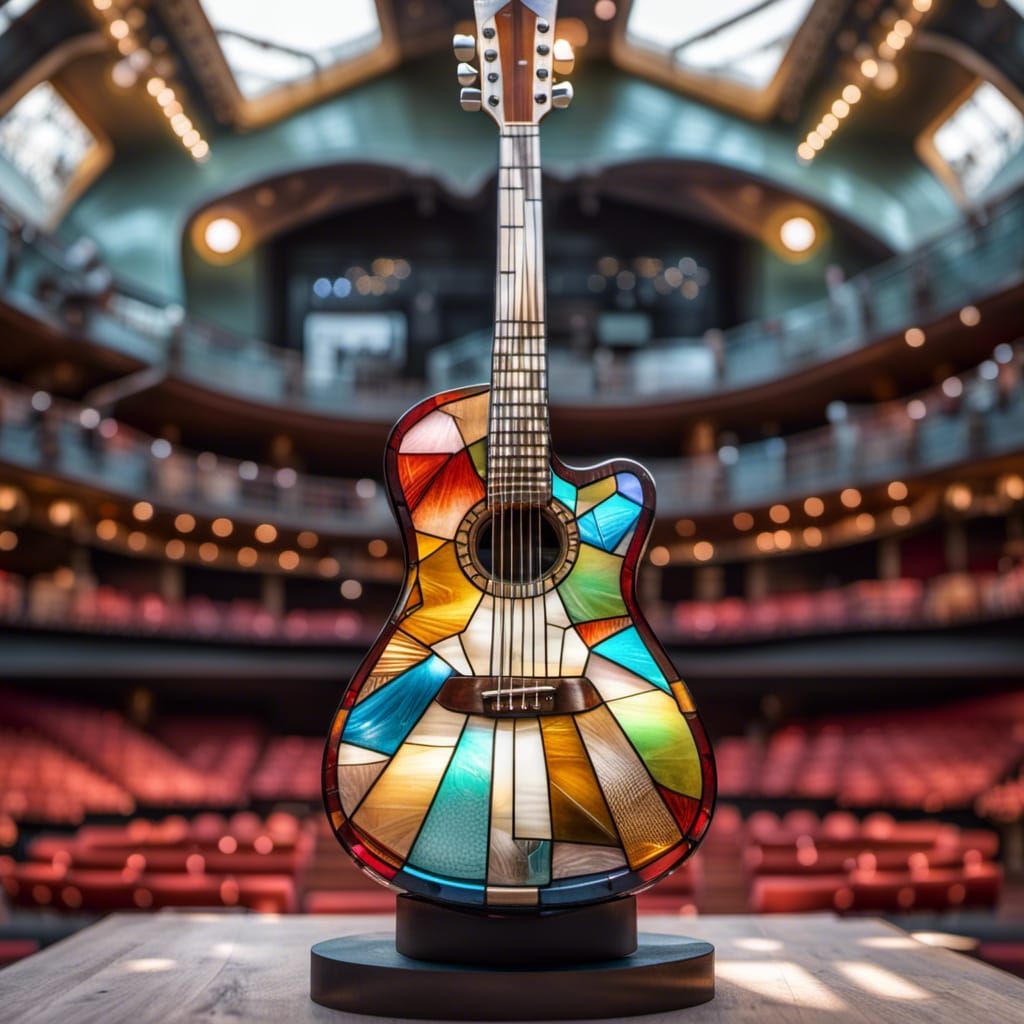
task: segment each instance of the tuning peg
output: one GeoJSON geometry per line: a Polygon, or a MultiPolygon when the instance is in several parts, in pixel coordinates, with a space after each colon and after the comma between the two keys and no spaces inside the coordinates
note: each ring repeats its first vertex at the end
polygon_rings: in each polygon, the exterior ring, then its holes
{"type": "Polygon", "coordinates": [[[555,43],[553,51],[553,68],[556,74],[567,75],[573,71],[575,63],[575,56],[573,48],[570,42],[565,39],[558,39],[555,43]]]}
{"type": "Polygon", "coordinates": [[[456,34],[453,38],[453,47],[456,58],[460,61],[468,61],[473,59],[476,54],[476,43],[475,39],[472,35],[464,34],[456,34]]]}
{"type": "Polygon", "coordinates": [[[470,64],[466,62],[461,62],[458,66],[457,73],[457,77],[460,84],[464,86],[471,86],[476,82],[478,75],[478,71],[470,64]]]}
{"type": "Polygon", "coordinates": [[[553,87],[552,92],[552,103],[553,107],[561,109],[567,108],[571,103],[574,96],[574,90],[572,84],[568,82],[561,82],[553,87]]]}
{"type": "Polygon", "coordinates": [[[460,95],[460,103],[464,111],[475,112],[480,110],[482,106],[482,94],[480,88],[462,88],[460,95]]]}

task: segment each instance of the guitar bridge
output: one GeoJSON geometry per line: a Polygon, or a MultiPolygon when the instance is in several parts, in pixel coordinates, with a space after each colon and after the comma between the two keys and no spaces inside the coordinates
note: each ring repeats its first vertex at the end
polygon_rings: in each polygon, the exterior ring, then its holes
{"type": "Polygon", "coordinates": [[[601,698],[590,681],[582,677],[520,677],[464,676],[450,678],[443,686],[437,697],[438,702],[448,710],[469,714],[485,715],[491,717],[518,717],[546,714],[570,714],[587,710],[601,703],[601,698]]]}

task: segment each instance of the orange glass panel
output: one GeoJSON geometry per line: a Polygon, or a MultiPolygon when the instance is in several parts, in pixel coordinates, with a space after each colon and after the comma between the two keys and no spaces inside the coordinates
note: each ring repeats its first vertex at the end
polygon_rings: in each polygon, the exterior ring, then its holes
{"type": "Polygon", "coordinates": [[[469,622],[483,595],[466,577],[459,565],[454,545],[446,545],[421,563],[419,578],[421,605],[402,621],[402,630],[425,644],[430,645],[462,631],[469,622]]]}
{"type": "Polygon", "coordinates": [[[462,451],[451,459],[444,469],[434,480],[412,512],[412,519],[416,530],[452,540],[466,513],[484,497],[485,489],[467,451],[462,451]]]}
{"type": "Polygon", "coordinates": [[[555,840],[602,845],[618,845],[619,840],[600,787],[571,716],[547,716],[540,719],[548,773],[553,836],[555,840]]]}

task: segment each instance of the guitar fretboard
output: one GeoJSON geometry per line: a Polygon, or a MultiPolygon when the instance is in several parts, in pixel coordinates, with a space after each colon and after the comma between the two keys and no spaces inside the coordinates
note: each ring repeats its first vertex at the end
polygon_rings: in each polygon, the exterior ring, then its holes
{"type": "Polygon", "coordinates": [[[488,502],[491,507],[512,503],[544,504],[550,499],[548,405],[541,183],[539,133],[536,125],[507,125],[500,140],[498,267],[496,293],[496,319],[492,358],[490,429],[488,456],[488,502]]]}

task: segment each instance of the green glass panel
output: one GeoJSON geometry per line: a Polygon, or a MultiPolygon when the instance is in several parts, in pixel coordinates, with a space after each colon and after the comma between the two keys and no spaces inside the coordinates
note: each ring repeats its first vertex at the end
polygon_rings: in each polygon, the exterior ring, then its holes
{"type": "Polygon", "coordinates": [[[484,479],[486,479],[487,460],[487,443],[486,439],[482,439],[469,446],[469,453],[477,473],[484,479]]]}
{"type": "Polygon", "coordinates": [[[480,881],[485,880],[487,867],[492,756],[494,723],[485,719],[470,719],[465,729],[421,831],[409,857],[409,863],[422,870],[452,878],[480,881]]]}
{"type": "Polygon", "coordinates": [[[623,559],[587,544],[581,544],[577,560],[569,574],[559,587],[559,595],[572,622],[581,622],[627,615],[627,611],[622,598],[620,581],[623,559]]]}
{"type": "Polygon", "coordinates": [[[676,792],[695,797],[700,797],[702,785],[700,758],[689,726],[673,698],[659,691],[651,691],[611,702],[606,705],[639,754],[654,779],[663,786],[676,792]]]}

